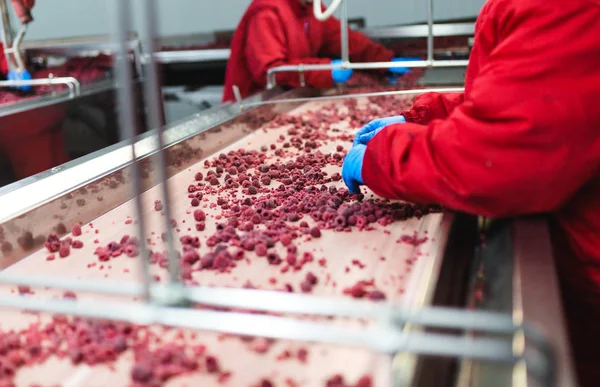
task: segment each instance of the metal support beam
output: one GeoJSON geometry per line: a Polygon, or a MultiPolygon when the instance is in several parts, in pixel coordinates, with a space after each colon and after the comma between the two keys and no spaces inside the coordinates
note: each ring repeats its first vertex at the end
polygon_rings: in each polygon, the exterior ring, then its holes
{"type": "MultiPolygon", "coordinates": [[[[433,19],[433,0],[428,0],[428,21],[427,26],[428,34],[427,59],[423,61],[391,62],[379,62],[351,63],[348,58],[348,33],[347,28],[348,24],[347,5],[347,0],[342,0],[341,21],[341,47],[342,65],[325,64],[313,65],[303,65],[305,64],[280,66],[269,69],[267,75],[267,88],[272,89],[277,85],[276,78],[276,74],[280,72],[328,71],[336,69],[371,70],[378,69],[401,68],[425,68],[448,67],[464,67],[468,66],[468,60],[459,60],[437,61],[433,59],[434,39],[434,29],[435,25],[433,19]]],[[[315,9],[315,17],[317,15],[316,8],[315,9]]]]}

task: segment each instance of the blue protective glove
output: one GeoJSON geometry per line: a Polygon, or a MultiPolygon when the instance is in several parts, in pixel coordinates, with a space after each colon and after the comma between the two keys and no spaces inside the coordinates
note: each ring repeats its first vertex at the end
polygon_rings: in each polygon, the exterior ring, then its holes
{"type": "Polygon", "coordinates": [[[353,143],[354,145],[361,144],[365,145],[378,133],[384,128],[389,125],[393,124],[402,123],[406,123],[405,117],[401,115],[395,116],[382,118],[374,120],[370,122],[358,131],[356,135],[353,143]]]}
{"type": "Polygon", "coordinates": [[[352,148],[345,157],[342,168],[342,177],[350,193],[355,194],[360,193],[359,185],[363,185],[362,172],[363,160],[367,145],[359,144],[352,147],[352,148]]]}
{"type": "MultiPolygon", "coordinates": [[[[334,82],[337,83],[346,83],[351,77],[353,73],[353,69],[343,69],[339,68],[341,69],[332,69],[332,77],[334,82]]],[[[336,64],[340,64],[343,62],[340,60],[332,60],[331,64],[335,65],[336,64]]]]}
{"type": "MultiPolygon", "coordinates": [[[[402,75],[407,73],[411,69],[407,68],[389,68],[390,73],[398,74],[402,75]]],[[[402,57],[397,57],[399,58],[394,58],[393,57],[392,62],[397,62],[416,61],[420,61],[421,59],[420,58],[402,57]]]]}
{"type": "MultiPolygon", "coordinates": [[[[10,70],[8,74],[8,79],[11,80],[31,80],[32,78],[30,73],[26,70],[19,72],[14,70],[10,70]]],[[[26,91],[30,91],[31,90],[31,86],[17,86],[16,88],[20,90],[26,91]]]]}

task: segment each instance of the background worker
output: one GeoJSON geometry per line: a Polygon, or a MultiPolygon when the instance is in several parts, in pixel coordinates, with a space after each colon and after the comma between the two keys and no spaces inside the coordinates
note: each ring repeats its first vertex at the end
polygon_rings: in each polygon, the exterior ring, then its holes
{"type": "MultiPolygon", "coordinates": [[[[20,115],[11,115],[0,120],[0,151],[9,159],[15,178],[20,179],[42,172],[68,161],[68,156],[65,150],[61,124],[66,117],[66,107],[62,105],[50,105],[43,108],[38,109],[35,116],[29,116],[25,119],[20,115]]],[[[26,80],[32,78],[27,70],[19,71],[9,64],[4,53],[4,47],[0,44],[1,53],[0,58],[0,70],[6,79],[26,80]]],[[[33,21],[31,10],[35,4],[35,0],[10,0],[14,10],[21,24],[27,24],[33,21]]],[[[20,86],[16,88],[23,91],[32,91],[31,86],[20,86]]]]}
{"type": "MultiPolygon", "coordinates": [[[[223,102],[234,100],[233,86],[239,87],[242,99],[265,89],[267,81],[267,71],[274,67],[285,65],[310,64],[332,64],[331,57],[339,57],[341,52],[340,31],[340,21],[332,17],[322,22],[314,17],[312,0],[254,0],[245,12],[234,34],[231,47],[231,55],[227,66],[224,91],[223,102]]],[[[380,45],[373,42],[361,33],[349,29],[349,59],[354,62],[390,62],[394,56],[393,52],[380,45]]],[[[305,81],[308,86],[319,88],[330,88],[336,83],[346,83],[352,75],[352,70],[334,69],[330,71],[305,71],[305,81]]],[[[277,73],[277,84],[290,87],[300,87],[300,77],[297,72],[277,73]]],[[[406,69],[397,68],[389,70],[399,74],[405,73],[406,69]]],[[[338,59],[332,63],[341,63],[338,59]]]]}

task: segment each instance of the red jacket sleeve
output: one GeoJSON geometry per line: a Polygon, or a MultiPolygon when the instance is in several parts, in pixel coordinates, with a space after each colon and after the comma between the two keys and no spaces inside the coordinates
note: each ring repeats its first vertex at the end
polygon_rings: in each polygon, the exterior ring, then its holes
{"type": "Polygon", "coordinates": [[[2,43],[0,43],[0,79],[6,79],[6,76],[8,72],[8,64],[6,60],[6,55],[4,55],[4,47],[2,43]]]}
{"type": "Polygon", "coordinates": [[[31,10],[35,4],[35,1],[31,0],[11,0],[12,6],[18,18],[22,24],[30,23],[33,19],[31,14],[31,10]]]}
{"type": "Polygon", "coordinates": [[[464,93],[447,93],[443,94],[439,93],[427,93],[416,97],[410,110],[400,113],[405,117],[406,121],[425,125],[436,119],[446,119],[452,112],[452,111],[464,101],[464,93]]]}
{"type": "MultiPolygon", "coordinates": [[[[394,56],[393,51],[389,50],[382,45],[375,43],[364,35],[349,28],[348,30],[349,52],[350,60],[354,62],[390,62],[394,56]]],[[[321,54],[325,56],[339,56],[341,52],[341,25],[338,19],[331,17],[324,22],[324,41],[321,54]]]]}
{"type": "Polygon", "coordinates": [[[380,132],[367,146],[362,171],[364,181],[377,195],[423,203],[437,203],[456,210],[496,217],[547,212],[558,209],[600,171],[600,111],[595,107],[600,76],[597,70],[600,60],[593,48],[600,44],[599,8],[590,3],[584,7],[580,1],[562,8],[549,1],[546,6],[539,2],[524,11],[512,8],[530,4],[523,2],[503,2],[509,9],[491,24],[495,31],[502,31],[495,46],[481,67],[463,104],[455,108],[446,120],[432,120],[426,127],[411,123],[390,126],[380,132]],[[567,73],[568,63],[578,63],[578,67],[567,73]],[[585,36],[581,36],[581,25],[589,29],[585,36]]]}
{"type": "MultiPolygon", "coordinates": [[[[455,108],[464,102],[464,93],[426,93],[415,98],[413,105],[410,109],[401,113],[405,118],[409,122],[425,125],[429,124],[433,119],[444,119],[448,118],[455,108]]],[[[471,52],[469,67],[467,73],[467,79],[465,79],[465,89],[471,88],[471,74],[479,72],[479,60],[482,55],[482,41],[494,40],[495,32],[493,28],[482,29],[482,26],[488,18],[489,10],[494,7],[490,0],[482,9],[478,17],[475,25],[476,43],[471,52]]]]}
{"type": "MultiPolygon", "coordinates": [[[[263,87],[266,87],[267,77],[267,71],[271,68],[284,65],[305,64],[321,64],[330,63],[330,59],[322,58],[305,58],[294,60],[289,60],[286,38],[279,19],[275,13],[269,10],[264,10],[257,13],[249,25],[245,53],[250,71],[255,82],[263,87]]],[[[330,71],[306,71],[305,76],[305,81],[308,86],[319,88],[332,88],[334,83],[330,71]]],[[[276,75],[277,84],[293,87],[300,87],[300,76],[298,72],[283,72],[276,75]]]]}

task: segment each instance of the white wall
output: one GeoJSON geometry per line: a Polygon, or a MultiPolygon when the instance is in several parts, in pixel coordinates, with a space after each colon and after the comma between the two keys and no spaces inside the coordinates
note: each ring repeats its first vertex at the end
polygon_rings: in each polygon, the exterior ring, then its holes
{"type": "MultiPolygon", "coordinates": [[[[109,0],[38,0],[33,11],[35,20],[30,27],[26,39],[30,40],[99,34],[106,34],[109,30],[108,9],[109,0]]],[[[160,32],[163,36],[204,32],[234,28],[251,0],[159,0],[160,32]]],[[[427,13],[425,0],[349,0],[348,8],[350,17],[366,17],[367,26],[371,27],[425,21],[427,13]]],[[[440,19],[458,18],[476,16],[485,0],[434,0],[434,18],[440,19]]]]}

